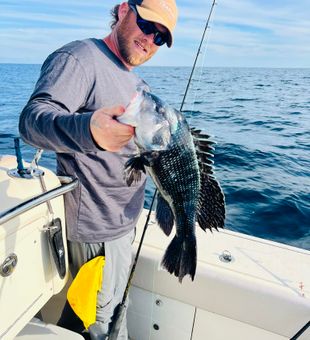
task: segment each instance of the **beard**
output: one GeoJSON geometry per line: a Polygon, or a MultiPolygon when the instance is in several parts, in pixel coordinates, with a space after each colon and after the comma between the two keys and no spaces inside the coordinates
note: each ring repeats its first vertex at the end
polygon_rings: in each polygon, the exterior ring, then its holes
{"type": "Polygon", "coordinates": [[[119,51],[124,60],[131,66],[138,66],[144,63],[150,59],[156,52],[149,51],[145,56],[135,53],[134,49],[129,46],[133,43],[130,39],[130,32],[128,28],[130,27],[130,18],[131,12],[127,13],[122,22],[120,22],[117,31],[117,38],[119,47],[119,51]]]}

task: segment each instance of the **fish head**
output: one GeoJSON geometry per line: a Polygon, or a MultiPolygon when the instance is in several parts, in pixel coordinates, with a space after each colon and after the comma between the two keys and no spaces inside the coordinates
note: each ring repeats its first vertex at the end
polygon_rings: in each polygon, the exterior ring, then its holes
{"type": "Polygon", "coordinates": [[[176,129],[177,123],[177,118],[174,109],[170,107],[159,98],[153,94],[144,90],[139,90],[129,104],[126,109],[123,115],[117,118],[120,122],[131,125],[135,127],[135,135],[134,140],[139,149],[146,151],[151,151],[155,150],[160,151],[167,150],[173,133],[176,129]]]}

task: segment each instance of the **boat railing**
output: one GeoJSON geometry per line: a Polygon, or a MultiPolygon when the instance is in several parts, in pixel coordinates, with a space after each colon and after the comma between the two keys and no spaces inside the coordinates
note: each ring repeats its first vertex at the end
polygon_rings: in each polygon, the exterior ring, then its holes
{"type": "Polygon", "coordinates": [[[59,186],[35,196],[19,204],[0,213],[0,225],[1,225],[14,218],[25,212],[51,200],[64,194],[71,191],[77,187],[78,183],[78,179],[76,178],[61,176],[59,178],[62,184],[59,186]]]}

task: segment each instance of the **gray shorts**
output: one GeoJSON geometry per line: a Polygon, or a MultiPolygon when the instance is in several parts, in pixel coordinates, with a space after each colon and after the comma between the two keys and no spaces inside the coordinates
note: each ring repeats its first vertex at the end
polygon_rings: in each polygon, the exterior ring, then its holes
{"type": "MultiPolygon", "coordinates": [[[[135,229],[121,238],[111,241],[104,242],[105,264],[103,272],[102,288],[97,296],[97,306],[96,323],[89,327],[89,332],[92,340],[105,339],[108,333],[110,323],[115,308],[122,300],[126,286],[132,261],[132,245],[135,235],[135,229]]],[[[86,262],[94,257],[102,254],[102,249],[103,243],[81,243],[68,241],[68,246],[71,259],[71,271],[74,278],[80,267],[86,262]]],[[[118,339],[123,340],[128,340],[126,318],[124,318],[120,331],[118,339]]]]}

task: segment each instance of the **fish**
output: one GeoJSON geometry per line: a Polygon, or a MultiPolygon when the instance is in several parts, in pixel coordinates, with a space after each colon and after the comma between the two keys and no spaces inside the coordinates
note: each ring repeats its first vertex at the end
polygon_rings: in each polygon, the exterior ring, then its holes
{"type": "Polygon", "coordinates": [[[204,133],[200,130],[189,126],[184,115],[152,93],[145,90],[138,90],[134,98],[130,101],[123,114],[116,119],[122,123],[132,125],[135,129],[134,139],[138,152],[127,160],[124,171],[124,178],[129,186],[141,179],[142,172],[149,174],[158,190],[155,215],[159,226],[168,237],[171,233],[175,224],[175,235],[165,251],[161,264],[170,274],[174,274],[181,282],[187,274],[194,280],[197,264],[196,221],[204,231],[208,229],[212,231],[224,227],[225,217],[225,200],[223,191],[215,177],[213,168],[214,144],[209,135],[204,133]]]}

